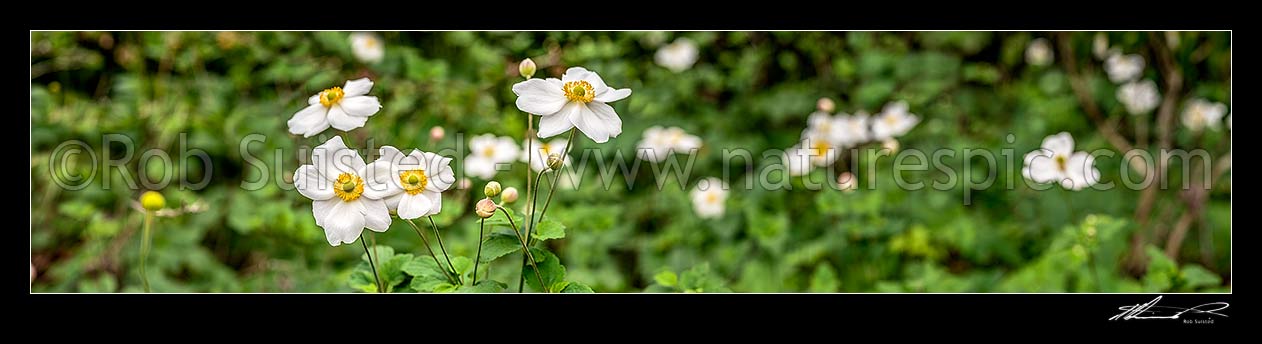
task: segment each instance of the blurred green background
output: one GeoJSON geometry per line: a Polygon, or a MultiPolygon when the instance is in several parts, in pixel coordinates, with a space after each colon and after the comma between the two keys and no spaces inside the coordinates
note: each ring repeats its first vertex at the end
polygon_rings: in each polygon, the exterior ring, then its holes
{"type": "MultiPolygon", "coordinates": [[[[1112,149],[1070,84],[1078,77],[1102,118],[1133,143],[1141,120],[1155,139],[1161,129],[1153,115],[1127,115],[1093,50],[1095,32],[381,32],[386,54],[379,63],[362,63],[353,56],[348,32],[33,32],[31,78],[31,252],[34,292],[140,292],[137,270],[142,214],[131,206],[142,190],[121,187],[129,180],[187,169],[192,183],[205,177],[198,159],[179,160],[181,147],[203,150],[211,159],[210,183],[199,190],[180,190],[177,183],[162,190],[172,208],[203,201],[205,211],[158,218],[150,258],[150,282],[156,292],[358,292],[351,277],[363,253],[358,244],[330,247],[311,215],[311,202],[286,185],[306,151],[336,131],[308,139],[288,135],[285,122],[315,93],[354,78],[370,76],[384,109],[347,136],[353,147],[389,145],[437,150],[486,132],[521,139],[527,117],[514,106],[517,61],[530,56],[540,65],[536,77],[559,77],[567,67],[582,66],[599,73],[610,86],[634,89],[632,97],[612,104],[625,122],[622,135],[600,146],[580,136],[577,146],[632,156],[644,129],[654,125],[679,126],[705,141],[688,180],[668,179],[660,192],[652,184],[653,167],[644,162],[630,188],[619,180],[602,190],[593,165],[579,190],[559,190],[549,216],[566,224],[566,238],[546,242],[564,264],[568,277],[601,292],[1168,292],[1230,292],[1231,255],[1230,172],[1226,173],[1199,199],[1177,189],[1156,191],[1147,217],[1135,215],[1144,192],[1133,190],[1034,191],[1021,181],[1019,158],[1056,132],[1072,132],[1078,150],[1112,149]],[[721,219],[703,219],[694,214],[687,194],[700,178],[755,174],[766,162],[723,168],[723,148],[782,149],[795,145],[820,97],[833,98],[838,112],[877,111],[888,101],[906,100],[922,122],[899,140],[903,149],[1013,149],[1018,170],[998,169],[997,186],[1015,180],[1016,188],[903,191],[893,186],[890,158],[875,161],[876,175],[857,174],[879,187],[851,192],[802,189],[799,177],[793,190],[734,189],[721,219]],[[700,59],[689,69],[677,73],[654,63],[656,49],[683,36],[697,43],[700,59]],[[66,161],[49,161],[57,146],[69,140],[83,140],[98,154],[96,164],[82,155],[66,161]],[[97,177],[82,190],[65,190],[51,181],[54,166],[97,177]],[[1040,36],[1052,40],[1053,64],[1040,67],[1026,62],[1027,45],[1040,36]],[[123,134],[137,144],[121,169],[102,169],[104,159],[123,159],[128,152],[122,144],[102,145],[104,134],[123,134]],[[152,147],[169,151],[174,165],[140,164],[137,156],[152,147]],[[1168,257],[1171,226],[1186,215],[1192,225],[1168,257]],[[255,163],[241,155],[241,139],[257,132],[267,139],[248,146],[255,163]],[[430,127],[444,126],[447,138],[431,144],[430,127]],[[270,180],[262,190],[244,190],[243,181],[270,180]],[[1065,53],[1072,50],[1075,67],[1067,66],[1065,53]]],[[[1230,104],[1230,32],[1108,32],[1108,46],[1145,57],[1144,79],[1156,80],[1164,99],[1171,96],[1159,61],[1168,61],[1183,79],[1174,104],[1176,117],[1188,99],[1201,98],[1230,104]]],[[[477,193],[454,189],[444,194],[443,212],[436,218],[450,252],[468,257],[476,250],[478,226],[470,209],[477,193]]],[[[1177,149],[1205,148],[1216,158],[1230,152],[1230,130],[1190,132],[1174,121],[1172,144],[1177,149]]],[[[390,230],[370,242],[419,255],[424,251],[410,228],[397,219],[390,230]]],[[[517,258],[497,261],[490,274],[500,281],[517,280],[517,258]]],[[[987,174],[985,160],[964,161],[958,156],[942,160],[957,169],[967,162],[978,181],[987,174]]],[[[1119,182],[1119,158],[1096,160],[1105,181],[1119,182]]],[[[524,190],[525,163],[495,179],[524,190]]],[[[945,177],[933,169],[902,174],[907,180],[928,182],[945,177]]],[[[828,171],[816,170],[806,177],[829,181],[828,171]]]]}

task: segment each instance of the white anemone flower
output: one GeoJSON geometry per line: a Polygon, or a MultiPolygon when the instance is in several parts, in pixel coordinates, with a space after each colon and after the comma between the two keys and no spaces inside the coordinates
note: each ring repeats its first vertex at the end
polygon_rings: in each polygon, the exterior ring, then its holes
{"type": "Polygon", "coordinates": [[[642,160],[657,162],[663,161],[671,154],[677,153],[690,154],[702,146],[702,140],[697,136],[688,134],[682,128],[676,127],[665,128],[661,126],[653,126],[644,131],[643,138],[637,145],[637,157],[642,160]]]}
{"type": "Polygon", "coordinates": [[[1226,114],[1226,106],[1221,103],[1211,102],[1204,99],[1198,98],[1190,101],[1184,110],[1181,117],[1182,123],[1194,132],[1198,132],[1206,128],[1217,131],[1223,118],[1226,114]]]}
{"type": "Polygon", "coordinates": [[[539,78],[531,79],[516,84],[511,88],[517,96],[516,105],[522,111],[540,116],[538,138],[548,138],[576,128],[597,143],[607,142],[609,138],[618,136],[622,130],[622,120],[608,103],[626,98],[633,92],[629,89],[617,89],[607,86],[597,73],[589,71],[581,67],[572,67],[567,70],[561,79],[551,78],[543,79],[539,78]]]}
{"type": "Polygon", "coordinates": [[[1123,83],[1135,80],[1142,74],[1145,64],[1144,58],[1136,54],[1113,54],[1106,59],[1105,66],[1106,73],[1111,81],[1115,83],[1123,83]]]}
{"type": "Polygon", "coordinates": [[[1135,81],[1124,84],[1117,89],[1116,96],[1130,114],[1137,115],[1147,113],[1152,111],[1157,107],[1160,100],[1160,96],[1157,89],[1157,85],[1151,80],[1135,81]]]}
{"type": "Polygon", "coordinates": [[[694,209],[698,216],[704,218],[716,218],[722,216],[725,210],[725,203],[729,193],[725,184],[718,178],[711,177],[699,181],[696,187],[691,193],[691,197],[694,209]]]}
{"type": "Polygon", "coordinates": [[[920,119],[914,114],[908,113],[908,104],[904,101],[896,101],[886,105],[877,117],[872,125],[872,130],[873,138],[879,140],[884,140],[904,135],[912,128],[919,123],[920,119]]]}
{"type": "Polygon", "coordinates": [[[1044,140],[1040,149],[1028,153],[1023,160],[1024,165],[1022,172],[1024,177],[1034,182],[1043,184],[1050,183],[1058,183],[1064,188],[1070,190],[1080,190],[1100,181],[1100,172],[1094,167],[1094,158],[1086,152],[1074,152],[1074,142],[1072,136],[1065,131],[1058,134],[1049,136],[1044,140]]]}
{"type": "Polygon", "coordinates": [[[376,232],[385,232],[391,223],[391,219],[388,208],[383,199],[386,195],[384,188],[366,188],[366,183],[372,179],[373,172],[369,171],[364,161],[357,152],[347,147],[340,136],[335,136],[323,144],[314,148],[312,155],[312,164],[300,166],[294,174],[294,185],[300,194],[313,200],[313,215],[317,225],[324,229],[327,241],[333,246],[355,242],[365,227],[376,232]]]}
{"type": "MultiPolygon", "coordinates": [[[[532,158],[528,150],[522,150],[519,161],[524,162],[529,162],[531,168],[538,173],[548,169],[547,162],[548,157],[552,154],[565,155],[568,142],[564,139],[558,138],[545,143],[531,137],[530,148],[536,152],[532,158]]],[[[563,158],[563,166],[569,166],[571,162],[570,156],[566,155],[563,158]]]]}
{"type": "Polygon", "coordinates": [[[697,45],[691,40],[687,38],[680,38],[658,49],[654,56],[655,62],[659,65],[677,73],[684,71],[692,67],[698,59],[699,51],[697,45]]]}
{"type": "Polygon", "coordinates": [[[488,180],[493,178],[499,170],[497,164],[512,162],[521,154],[519,148],[511,137],[498,137],[492,134],[484,134],[471,138],[469,146],[471,153],[465,160],[464,165],[466,175],[488,180]]]}
{"type": "Polygon", "coordinates": [[[1029,43],[1025,52],[1025,56],[1027,63],[1036,66],[1048,66],[1053,60],[1053,54],[1048,40],[1044,38],[1036,38],[1029,43]]]}
{"type": "Polygon", "coordinates": [[[353,55],[362,62],[369,63],[376,63],[381,61],[384,56],[384,45],[380,37],[373,33],[357,32],[350,35],[350,41],[353,55]]]}
{"type": "Polygon", "coordinates": [[[290,133],[307,137],[315,136],[330,127],[343,131],[349,131],[364,126],[368,118],[378,112],[382,107],[376,96],[367,96],[374,83],[366,77],[355,80],[347,81],[344,87],[333,87],[322,91],[308,99],[309,106],[296,113],[287,123],[290,133]]]}
{"type": "Polygon", "coordinates": [[[787,172],[789,176],[801,176],[807,174],[813,169],[813,165],[811,161],[811,151],[796,145],[787,149],[782,157],[787,172]]]}
{"type": "Polygon", "coordinates": [[[396,212],[399,217],[405,219],[414,219],[439,213],[442,205],[441,194],[452,186],[455,181],[454,173],[450,166],[451,158],[441,156],[437,154],[414,149],[410,154],[405,155],[395,147],[383,146],[379,151],[381,156],[367,167],[372,172],[368,181],[368,188],[381,192],[388,209],[396,212]]]}
{"type": "Polygon", "coordinates": [[[846,119],[842,116],[832,116],[825,112],[817,111],[808,116],[807,127],[803,132],[802,138],[811,137],[822,138],[829,141],[833,146],[842,146],[850,143],[847,137],[846,126],[846,119]]]}

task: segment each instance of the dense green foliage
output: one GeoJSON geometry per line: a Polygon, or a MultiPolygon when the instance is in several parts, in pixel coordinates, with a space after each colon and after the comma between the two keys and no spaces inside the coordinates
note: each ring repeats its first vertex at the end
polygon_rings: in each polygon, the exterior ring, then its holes
{"type": "MultiPolygon", "coordinates": [[[[359,243],[330,247],[313,218],[311,201],[292,189],[293,171],[335,130],[307,139],[287,133],[286,121],[318,91],[366,75],[384,106],[364,127],[345,134],[350,147],[457,148],[483,132],[522,139],[528,117],[514,106],[517,61],[530,56],[540,65],[536,77],[559,77],[567,67],[582,66],[599,73],[609,85],[634,89],[633,96],[612,104],[624,122],[622,135],[602,145],[580,136],[573,147],[633,158],[642,132],[653,125],[679,126],[705,141],[686,176],[656,179],[663,165],[640,162],[634,179],[616,172],[608,190],[598,180],[602,168],[587,163],[578,189],[559,189],[533,249],[547,287],[527,277],[526,290],[573,292],[1035,292],[1230,291],[1231,241],[1230,171],[1217,178],[1202,199],[1176,189],[1157,191],[1149,218],[1136,220],[1143,192],[1126,188],[1036,191],[1022,182],[1021,157],[1057,131],[1071,132],[1079,150],[1113,149],[1070,84],[1079,75],[1105,123],[1113,123],[1124,140],[1161,136],[1155,115],[1127,115],[1092,48],[1094,33],[882,32],[503,32],[379,33],[386,44],[384,61],[367,65],[355,60],[345,32],[33,32],[32,37],[31,136],[31,245],[35,292],[137,292],[142,213],[133,203],[146,188],[126,185],[171,176],[176,182],[161,190],[170,209],[202,201],[205,211],[156,218],[148,277],[154,292],[373,292],[375,282],[359,243]],[[804,189],[802,180],[834,181],[826,169],[786,181],[793,189],[733,188],[723,217],[707,220],[694,214],[688,193],[702,177],[727,177],[733,185],[779,161],[756,153],[795,145],[820,97],[832,97],[839,112],[878,111],[887,102],[904,99],[922,122],[899,140],[901,149],[1008,150],[1016,165],[998,166],[993,187],[959,184],[945,190],[895,188],[891,159],[861,159],[853,172],[876,187],[847,192],[804,189]],[[654,63],[654,51],[678,37],[689,37],[701,48],[698,62],[689,70],[673,72],[654,63]],[[1040,67],[1026,63],[1025,48],[1037,36],[1053,40],[1054,64],[1040,67]],[[96,178],[81,191],[54,185],[53,170],[61,168],[96,178]],[[1182,215],[1196,213],[1189,232],[1167,257],[1168,233],[1182,215]],[[61,143],[83,140],[97,155],[50,160],[61,143]],[[723,149],[742,148],[756,152],[754,161],[724,164],[723,149]],[[140,154],[155,148],[167,151],[173,164],[139,163],[140,154]],[[135,143],[130,154],[123,143],[104,144],[106,134],[119,134],[135,143]],[[210,157],[209,172],[200,160],[180,154],[196,148],[210,157]],[[447,136],[437,143],[428,138],[431,126],[444,126],[447,136]],[[194,183],[208,177],[205,187],[180,189],[179,179],[194,183]],[[1064,65],[1066,48],[1074,50],[1075,71],[1064,65]],[[126,159],[120,168],[105,166],[108,159],[126,159]],[[257,191],[242,186],[267,181],[257,191]]],[[[376,250],[377,267],[390,292],[516,291],[522,251],[501,213],[490,219],[479,271],[479,285],[453,285],[407,223],[396,219],[388,232],[365,237],[376,250]]],[[[1173,105],[1176,117],[1190,98],[1230,103],[1230,33],[1183,32],[1175,46],[1163,33],[1111,32],[1110,46],[1146,57],[1145,77],[1161,85],[1162,100],[1168,97],[1162,55],[1181,73],[1182,85],[1173,105]]],[[[474,179],[473,188],[444,192],[442,213],[434,217],[457,272],[466,280],[473,274],[479,225],[473,209],[485,181],[474,179]]],[[[1214,158],[1230,152],[1230,130],[1190,132],[1175,121],[1171,131],[1173,148],[1206,148],[1214,158]]],[[[957,154],[941,161],[969,178],[984,179],[991,164],[957,154]]],[[[495,180],[525,190],[527,165],[518,163],[495,180]]],[[[1121,182],[1119,157],[1096,160],[1105,181],[1121,182]]],[[[929,182],[948,178],[938,169],[902,172],[904,180],[929,182]]],[[[516,215],[526,201],[511,204],[516,215]]]]}

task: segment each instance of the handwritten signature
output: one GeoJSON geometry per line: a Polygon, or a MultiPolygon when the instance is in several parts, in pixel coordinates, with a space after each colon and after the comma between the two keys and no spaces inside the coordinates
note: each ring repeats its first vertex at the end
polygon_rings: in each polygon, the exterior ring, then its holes
{"type": "Polygon", "coordinates": [[[1189,308],[1166,306],[1158,306],[1157,304],[1163,297],[1159,296],[1152,301],[1142,304],[1122,306],[1117,309],[1123,311],[1108,320],[1155,319],[1177,319],[1186,313],[1213,315],[1227,317],[1226,315],[1216,312],[1228,308],[1229,304],[1225,302],[1216,302],[1203,304],[1189,308]]]}

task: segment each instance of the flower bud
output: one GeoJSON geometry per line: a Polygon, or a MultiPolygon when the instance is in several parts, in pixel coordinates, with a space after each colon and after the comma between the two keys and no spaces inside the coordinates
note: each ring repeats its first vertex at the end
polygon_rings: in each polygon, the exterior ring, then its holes
{"type": "Polygon", "coordinates": [[[494,215],[494,213],[497,209],[498,206],[489,198],[484,198],[478,202],[475,206],[475,212],[479,217],[484,218],[488,218],[494,215]]]}
{"type": "Polygon", "coordinates": [[[838,176],[837,181],[839,189],[846,192],[853,192],[857,187],[857,181],[854,175],[850,172],[845,172],[838,176]]]}
{"type": "Polygon", "coordinates": [[[469,189],[472,185],[472,181],[468,178],[461,178],[458,185],[458,189],[465,190],[469,189]]]}
{"type": "Polygon", "coordinates": [[[484,193],[486,197],[494,197],[500,194],[501,190],[501,185],[496,181],[489,181],[484,188],[484,193]]]}
{"type": "Polygon", "coordinates": [[[506,203],[513,203],[518,199],[519,195],[518,190],[514,187],[505,188],[501,194],[501,200],[506,203]]]}
{"type": "Polygon", "coordinates": [[[822,97],[817,102],[817,110],[825,112],[830,113],[835,110],[835,105],[834,101],[827,97],[822,97]]]}
{"type": "Polygon", "coordinates": [[[555,171],[561,169],[563,161],[559,154],[550,154],[547,159],[547,165],[550,169],[555,171]]]}
{"type": "Polygon", "coordinates": [[[883,141],[881,145],[883,149],[889,150],[889,153],[892,154],[897,153],[900,147],[899,142],[895,139],[891,138],[883,141]]]}
{"type": "Polygon", "coordinates": [[[534,61],[529,58],[527,58],[519,63],[519,71],[520,75],[528,79],[529,79],[536,73],[537,67],[534,61]]]}
{"type": "Polygon", "coordinates": [[[430,129],[429,133],[431,141],[441,141],[445,136],[445,129],[440,126],[435,126],[430,129]]]}
{"type": "Polygon", "coordinates": [[[147,191],[141,195],[140,201],[144,209],[151,211],[159,210],[165,207],[165,198],[159,193],[155,191],[147,191]]]}

